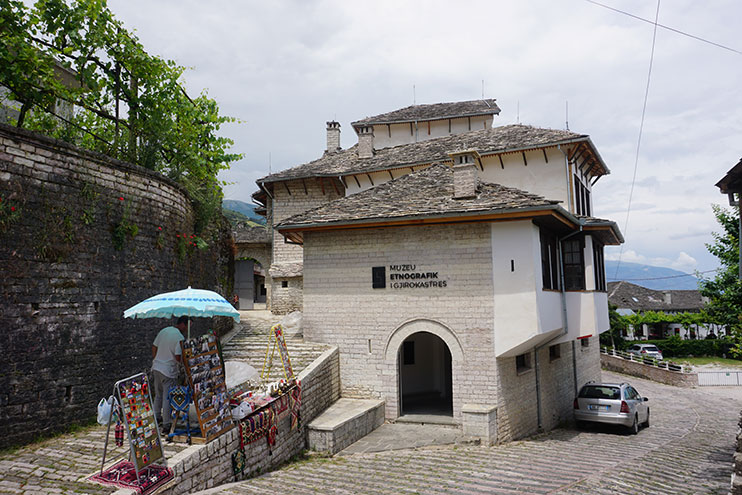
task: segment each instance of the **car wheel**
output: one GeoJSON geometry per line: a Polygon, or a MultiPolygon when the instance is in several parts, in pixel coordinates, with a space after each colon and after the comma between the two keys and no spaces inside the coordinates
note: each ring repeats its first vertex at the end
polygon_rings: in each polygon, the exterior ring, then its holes
{"type": "Polygon", "coordinates": [[[630,428],[630,432],[633,436],[634,435],[638,434],[639,428],[638,415],[635,415],[633,421],[633,422],[630,428]]]}
{"type": "Polygon", "coordinates": [[[650,425],[650,411],[648,408],[647,412],[647,416],[643,426],[646,428],[648,428],[650,425]]]}

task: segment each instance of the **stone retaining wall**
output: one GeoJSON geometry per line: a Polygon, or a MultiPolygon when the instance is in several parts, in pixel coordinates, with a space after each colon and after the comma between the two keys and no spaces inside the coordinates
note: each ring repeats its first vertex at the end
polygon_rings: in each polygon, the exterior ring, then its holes
{"type": "Polygon", "coordinates": [[[636,362],[626,360],[620,357],[603,354],[601,352],[601,364],[604,369],[652,380],[661,383],[682,387],[691,387],[698,386],[698,375],[694,373],[684,373],[666,370],[636,362]]]}
{"type": "Polygon", "coordinates": [[[290,413],[283,414],[279,422],[275,445],[270,450],[265,439],[261,439],[245,447],[246,467],[242,475],[235,477],[233,473],[231,456],[239,449],[239,430],[235,428],[207,445],[193,445],[167,461],[175,473],[175,479],[163,491],[158,491],[158,495],[192,493],[235,481],[239,481],[276,468],[304,450],[307,444],[307,434],[306,425],[340,397],[340,372],[339,353],[337,348],[332,348],[324,353],[297,376],[302,385],[301,428],[290,430],[290,413]]]}
{"type": "MultiPolygon", "coordinates": [[[[192,286],[216,290],[232,285],[230,230],[217,228],[206,240],[211,247],[202,251],[187,243],[193,233],[194,212],[187,194],[178,184],[154,172],[27,131],[0,124],[0,341],[3,363],[0,369],[0,447],[21,443],[95,416],[95,407],[102,396],[110,394],[114,381],[148,369],[151,363],[151,344],[158,330],[170,322],[162,320],[123,320],[123,310],[154,294],[192,286]]],[[[203,332],[211,323],[204,320],[193,326],[193,334],[203,332]]]]}
{"type": "Polygon", "coordinates": [[[736,448],[733,457],[733,470],[731,480],[731,486],[730,495],[742,495],[742,413],[738,424],[736,439],[736,448]]]}

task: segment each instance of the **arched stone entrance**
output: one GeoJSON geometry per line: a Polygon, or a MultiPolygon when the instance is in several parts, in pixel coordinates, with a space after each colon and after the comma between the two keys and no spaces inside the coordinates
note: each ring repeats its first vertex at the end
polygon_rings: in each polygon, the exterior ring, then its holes
{"type": "Polygon", "coordinates": [[[453,416],[451,353],[444,341],[440,337],[428,332],[419,332],[406,337],[399,349],[398,361],[399,379],[400,415],[440,415],[453,416]]]}
{"type": "Polygon", "coordinates": [[[250,310],[255,308],[255,304],[265,304],[267,294],[266,283],[266,271],[264,266],[257,260],[253,258],[243,258],[235,260],[234,281],[234,290],[239,299],[239,304],[238,309],[243,310],[250,310]]]}
{"type": "Polygon", "coordinates": [[[457,337],[451,329],[439,322],[426,319],[416,319],[404,323],[391,333],[387,341],[385,352],[385,361],[388,367],[397,371],[394,381],[386,380],[390,395],[387,395],[387,417],[392,418],[404,415],[434,415],[457,416],[460,412],[456,381],[464,364],[464,356],[462,347],[457,337]]]}

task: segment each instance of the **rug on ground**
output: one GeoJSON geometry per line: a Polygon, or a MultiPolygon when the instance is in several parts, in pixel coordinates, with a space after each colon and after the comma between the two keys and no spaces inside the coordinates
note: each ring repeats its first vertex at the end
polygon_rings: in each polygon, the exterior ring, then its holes
{"type": "Polygon", "coordinates": [[[155,490],[174,478],[173,470],[164,466],[153,464],[146,467],[139,472],[139,480],[137,481],[134,465],[130,462],[125,460],[121,460],[101,473],[96,473],[88,477],[89,480],[106,485],[113,485],[121,488],[125,488],[134,490],[140,494],[145,495],[155,490]]]}

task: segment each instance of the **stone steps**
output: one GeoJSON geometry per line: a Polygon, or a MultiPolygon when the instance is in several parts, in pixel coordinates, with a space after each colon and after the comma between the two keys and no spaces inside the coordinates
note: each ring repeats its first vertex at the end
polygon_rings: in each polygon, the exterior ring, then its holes
{"type": "MultiPolygon", "coordinates": [[[[278,322],[279,316],[271,317],[265,312],[241,312],[240,329],[228,341],[223,343],[223,351],[224,359],[242,361],[261,371],[264,363],[269,340],[269,331],[272,325],[278,322]]],[[[305,342],[302,337],[293,336],[286,339],[286,345],[294,374],[298,376],[300,372],[308,366],[331,346],[305,342]]],[[[273,355],[273,360],[268,381],[273,381],[284,377],[281,358],[277,348],[273,355]]]]}

